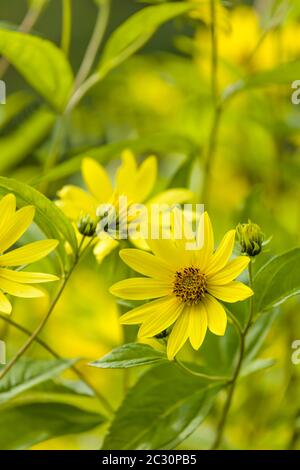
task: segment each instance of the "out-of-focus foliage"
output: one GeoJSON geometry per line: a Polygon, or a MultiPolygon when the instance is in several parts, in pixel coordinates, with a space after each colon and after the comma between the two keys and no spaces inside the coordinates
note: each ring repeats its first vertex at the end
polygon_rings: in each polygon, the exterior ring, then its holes
{"type": "MultiPolygon", "coordinates": [[[[110,2],[86,0],[73,2],[71,46],[69,56],[61,49],[61,2],[3,0],[0,29],[0,76],[7,84],[7,103],[0,106],[0,194],[15,193],[19,206],[35,204],[37,216],[34,224],[21,241],[30,242],[45,236],[60,240],[58,256],[36,263],[39,270],[64,272],[65,266],[71,264],[77,249],[77,240],[71,224],[53,202],[62,186],[70,184],[83,187],[81,164],[83,157],[91,157],[104,165],[113,176],[123,150],[131,149],[141,162],[152,153],[158,158],[158,176],[153,195],[169,188],[186,187],[194,192],[194,202],[205,203],[215,224],[217,243],[225,231],[250,219],[259,224],[270,241],[253,263],[256,322],[247,336],[245,360],[228,420],[223,447],[247,449],[299,449],[299,389],[300,366],[292,362],[292,342],[300,338],[299,295],[300,171],[300,106],[292,103],[292,82],[300,79],[300,6],[294,1],[217,2],[215,28],[218,41],[217,87],[221,111],[207,199],[202,200],[207,176],[205,164],[208,153],[215,110],[211,87],[212,68],[211,13],[208,2],[113,0],[102,42],[95,55],[86,92],[79,96],[76,80],[99,8],[103,10],[110,2]],[[23,16],[28,15],[32,25],[24,32],[23,16]],[[80,98],[68,109],[74,95],[80,98]],[[41,8],[38,18],[30,15],[41,8]]],[[[164,339],[147,340],[150,346],[141,345],[127,346],[136,340],[136,327],[121,327],[117,318],[133,306],[117,303],[107,290],[113,283],[132,274],[114,251],[98,266],[90,252],[78,265],[40,338],[27,352],[27,358],[19,362],[0,383],[0,448],[71,449],[98,449],[103,441],[105,448],[158,448],[203,449],[211,446],[224,401],[223,391],[187,376],[173,364],[165,364],[164,339]],[[150,422],[147,433],[135,438],[144,428],[146,418],[150,422]],[[155,381],[155,396],[148,393],[155,381]],[[182,399],[186,411],[181,421],[182,399]]],[[[238,339],[231,322],[225,336],[218,338],[210,333],[199,352],[186,347],[179,357],[187,364],[193,363],[198,372],[229,377],[236,358],[238,339]]],[[[49,307],[54,292],[52,286],[43,299],[16,300],[10,324],[0,315],[0,338],[6,341],[8,359],[18,351],[49,307]]],[[[243,325],[247,314],[244,303],[232,308],[232,312],[243,325]]],[[[122,240],[121,247],[130,244],[122,240]]]]}

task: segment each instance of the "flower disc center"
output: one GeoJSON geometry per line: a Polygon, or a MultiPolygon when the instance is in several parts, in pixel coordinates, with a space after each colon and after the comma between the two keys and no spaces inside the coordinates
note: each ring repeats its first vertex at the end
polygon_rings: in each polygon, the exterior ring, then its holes
{"type": "Polygon", "coordinates": [[[187,267],[177,272],[176,271],[173,286],[173,293],[184,302],[188,304],[195,304],[199,303],[204,296],[206,291],[207,285],[206,275],[200,272],[199,268],[193,267],[187,267]]]}

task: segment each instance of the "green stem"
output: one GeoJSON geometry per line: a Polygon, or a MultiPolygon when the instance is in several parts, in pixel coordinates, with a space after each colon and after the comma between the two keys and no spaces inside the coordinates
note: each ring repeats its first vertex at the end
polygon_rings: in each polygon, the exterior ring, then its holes
{"type": "Polygon", "coordinates": [[[72,5],[71,0],[63,0],[62,27],[61,47],[67,57],[69,54],[70,44],[71,40],[72,24],[72,5]]]}
{"type": "MultiPolygon", "coordinates": [[[[253,318],[253,297],[250,297],[249,302],[249,312],[247,321],[244,330],[238,329],[237,330],[239,333],[240,343],[239,354],[237,364],[232,378],[231,383],[227,397],[224,406],[219,424],[217,430],[215,439],[212,445],[211,449],[214,450],[218,449],[223,437],[224,430],[226,425],[227,419],[232,403],[239,376],[242,366],[244,358],[245,352],[246,336],[251,326],[253,318]]],[[[252,260],[251,260],[248,267],[249,280],[249,284],[252,289],[253,284],[252,265],[252,260]]]]}
{"type": "Polygon", "coordinates": [[[102,8],[99,8],[95,26],[94,30],[87,48],[81,65],[77,75],[75,79],[75,90],[79,88],[81,84],[85,81],[88,76],[93,65],[98,51],[104,37],[108,22],[110,12],[111,0],[106,0],[103,4],[102,8]]]}
{"type": "Polygon", "coordinates": [[[221,376],[212,376],[202,373],[195,371],[194,371],[185,365],[180,361],[176,358],[174,360],[175,362],[178,366],[181,369],[185,372],[196,377],[201,378],[205,380],[214,381],[223,381],[228,382],[231,380],[227,377],[221,376]]]}
{"type": "MultiPolygon", "coordinates": [[[[89,380],[86,377],[80,369],[75,365],[70,366],[70,368],[77,376],[80,380],[86,384],[93,392],[95,396],[104,407],[110,415],[114,412],[114,411],[109,403],[104,396],[102,396],[89,380]]],[[[6,315],[0,314],[0,318],[7,324],[12,326],[24,334],[30,337],[32,336],[32,332],[23,326],[13,320],[6,315]]],[[[62,359],[62,357],[51,347],[44,341],[37,336],[34,341],[46,350],[50,354],[57,359],[62,359]]]]}
{"type": "Polygon", "coordinates": [[[46,325],[58,302],[73,272],[79,261],[82,257],[87,251],[93,239],[91,239],[90,243],[86,246],[84,250],[80,250],[82,249],[85,238],[83,237],[79,246],[72,265],[68,273],[66,273],[58,290],[54,298],[51,303],[49,308],[46,314],[28,339],[23,345],[12,359],[6,365],[0,372],[0,380],[4,378],[4,377],[27,351],[46,325]]]}
{"type": "Polygon", "coordinates": [[[216,0],[210,0],[210,6],[211,24],[210,28],[211,38],[211,91],[214,105],[213,120],[209,136],[207,151],[205,156],[204,169],[204,180],[202,192],[202,199],[207,205],[209,202],[212,169],[214,162],[221,118],[223,109],[221,104],[218,81],[218,47],[217,24],[216,0]]]}

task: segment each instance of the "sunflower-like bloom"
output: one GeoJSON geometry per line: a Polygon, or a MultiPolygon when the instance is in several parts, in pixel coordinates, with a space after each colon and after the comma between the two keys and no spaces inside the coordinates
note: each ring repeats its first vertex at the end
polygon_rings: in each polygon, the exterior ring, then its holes
{"type": "Polygon", "coordinates": [[[44,295],[43,291],[31,285],[32,284],[54,281],[58,280],[58,277],[50,274],[14,270],[8,268],[24,266],[39,260],[43,258],[56,248],[58,242],[55,240],[44,240],[31,243],[23,247],[17,248],[7,252],[26,231],[33,221],[35,213],[35,208],[31,206],[24,207],[16,211],[16,197],[12,194],[7,194],[0,202],[0,212],[1,216],[0,223],[0,311],[10,315],[12,308],[10,301],[5,294],[17,297],[29,298],[40,297],[44,295]]]}
{"type": "Polygon", "coordinates": [[[246,267],[250,260],[247,256],[240,256],[230,260],[235,240],[235,230],[230,230],[223,238],[217,250],[214,251],[214,234],[208,214],[204,213],[198,227],[196,236],[192,234],[187,238],[192,241],[192,235],[197,242],[193,249],[187,249],[187,239],[169,239],[148,240],[153,254],[135,249],[125,249],[120,251],[120,255],[123,261],[134,270],[148,277],[139,277],[127,279],[119,282],[111,287],[110,292],[120,298],[133,300],[156,299],[132,310],[121,316],[121,324],[142,324],[139,330],[139,338],[146,338],[153,337],[174,325],[168,338],[167,351],[168,358],[172,360],[188,339],[194,349],[198,350],[203,342],[208,328],[213,333],[221,336],[225,334],[227,322],[227,316],[222,301],[231,303],[243,300],[253,295],[253,291],[247,286],[240,282],[234,280],[246,267]]]}
{"type": "MultiPolygon", "coordinates": [[[[157,160],[155,156],[148,156],[139,167],[135,158],[131,151],[125,150],[121,155],[122,163],[117,170],[115,178],[115,184],[113,185],[107,172],[98,162],[91,158],[84,158],[82,164],[82,173],[83,179],[88,191],[73,185],[64,186],[58,193],[59,199],[56,203],[73,223],[77,223],[77,230],[81,223],[79,222],[87,217],[91,220],[97,221],[98,210],[101,205],[112,204],[118,211],[118,200],[119,196],[126,197],[128,202],[128,209],[130,209],[130,205],[143,203],[148,209],[153,204],[179,204],[187,201],[192,198],[193,192],[183,188],[176,188],[167,190],[149,199],[154,187],[157,176],[157,160]]],[[[94,247],[94,253],[99,263],[106,256],[119,244],[117,240],[102,232],[98,234],[98,238],[94,247]]],[[[78,233],[79,238],[84,233],[78,233]]],[[[144,242],[140,240],[142,247],[144,242]]]]}

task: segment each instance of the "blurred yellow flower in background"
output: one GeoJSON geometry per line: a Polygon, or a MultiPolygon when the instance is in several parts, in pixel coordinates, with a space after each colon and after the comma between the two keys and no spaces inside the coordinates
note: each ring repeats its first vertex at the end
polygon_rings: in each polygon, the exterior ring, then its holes
{"type": "MultiPolygon", "coordinates": [[[[154,187],[157,176],[157,160],[155,156],[149,156],[138,166],[135,158],[131,151],[125,150],[122,154],[122,163],[117,170],[115,180],[115,185],[113,185],[107,172],[97,161],[91,158],[84,158],[82,164],[82,173],[83,179],[88,191],[73,185],[64,186],[58,193],[59,199],[56,203],[71,220],[75,223],[79,220],[88,216],[97,222],[97,209],[103,204],[111,204],[118,211],[118,197],[125,196],[128,202],[128,210],[132,204],[143,203],[148,207],[155,203],[163,204],[165,203],[170,205],[184,202],[192,198],[192,192],[187,189],[181,188],[173,188],[160,193],[153,198],[149,199],[154,187]]],[[[99,263],[118,245],[118,241],[105,233],[101,232],[96,240],[94,248],[94,255],[99,263]]],[[[82,237],[78,231],[78,235],[81,239],[82,237]]]]}
{"type": "Polygon", "coordinates": [[[40,297],[44,295],[43,291],[31,285],[32,284],[56,281],[58,277],[50,274],[31,272],[21,272],[18,270],[6,269],[13,267],[26,265],[37,261],[43,258],[56,248],[59,243],[55,240],[44,240],[31,243],[23,247],[6,252],[22,236],[32,223],[35,215],[35,208],[32,206],[26,206],[19,210],[16,210],[16,197],[12,194],[7,194],[0,202],[0,211],[1,215],[0,226],[0,311],[9,314],[11,313],[12,307],[10,302],[6,296],[8,294],[16,297],[31,298],[40,297]]]}
{"type": "MultiPolygon", "coordinates": [[[[214,252],[214,234],[208,214],[204,213],[199,224],[196,237],[191,233],[183,239],[169,239],[147,240],[153,254],[134,249],[121,250],[120,255],[124,262],[136,271],[148,277],[126,279],[115,284],[110,289],[111,293],[121,298],[133,300],[158,299],[135,308],[122,316],[120,321],[124,324],[142,324],[139,331],[139,337],[152,337],[167,329],[174,324],[173,328],[168,339],[167,352],[168,358],[172,360],[188,339],[195,350],[199,349],[204,340],[208,328],[213,333],[221,336],[225,334],[227,322],[227,316],[225,310],[220,301],[232,303],[243,300],[253,295],[253,291],[247,286],[240,282],[234,281],[248,265],[250,259],[246,256],[240,256],[230,261],[233,249],[235,237],[235,230],[229,231],[224,237],[218,249],[214,252]],[[196,240],[198,248],[187,250],[186,242],[196,240]]],[[[185,222],[180,211],[174,210],[174,225],[181,226],[185,222]]]]}

